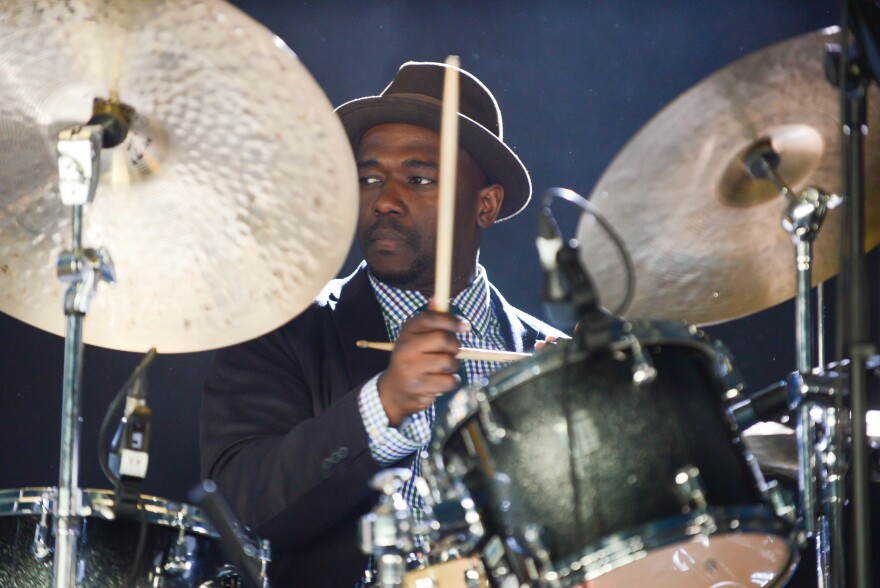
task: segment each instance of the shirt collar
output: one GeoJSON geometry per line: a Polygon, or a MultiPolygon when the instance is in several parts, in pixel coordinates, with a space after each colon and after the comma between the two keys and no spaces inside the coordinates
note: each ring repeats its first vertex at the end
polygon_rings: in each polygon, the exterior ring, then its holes
{"type": "MultiPolygon", "coordinates": [[[[483,337],[487,336],[491,314],[490,292],[485,269],[478,263],[475,279],[468,287],[451,299],[450,303],[456,307],[464,317],[470,321],[475,332],[483,337]]],[[[400,289],[386,284],[380,281],[368,271],[370,282],[381,306],[387,323],[394,326],[398,326],[418,311],[424,308],[428,301],[427,297],[417,291],[400,289]]]]}

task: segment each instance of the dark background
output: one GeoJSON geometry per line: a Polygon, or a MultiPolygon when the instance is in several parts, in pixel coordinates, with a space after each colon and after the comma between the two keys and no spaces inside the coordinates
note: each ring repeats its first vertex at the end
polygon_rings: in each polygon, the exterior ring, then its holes
{"type": "MultiPolygon", "coordinates": [[[[236,5],[282,38],[298,55],[334,104],[381,91],[406,59],[439,61],[453,53],[494,92],[504,114],[505,138],[529,168],[537,194],[549,186],[566,186],[586,195],[621,148],[659,110],[702,79],[747,54],[794,36],[837,23],[840,3],[823,0],[762,0],[645,2],[640,0],[529,2],[441,2],[365,1],[280,2],[239,0],[236,5]]],[[[57,484],[63,340],[0,314],[0,488],[57,484]]],[[[205,353],[158,357],[150,371],[154,429],[152,458],[143,490],[171,500],[185,500],[187,490],[198,481],[197,421],[200,389],[213,354],[205,353]]],[[[794,368],[793,307],[790,302],[708,330],[730,347],[752,390],[781,378],[794,368]]],[[[486,231],[481,259],[494,283],[519,307],[541,316],[539,267],[533,245],[536,207],[534,203],[521,215],[486,231]]],[[[138,355],[88,347],[85,354],[81,486],[107,488],[95,458],[98,426],[110,400],[137,363],[138,355]]],[[[360,256],[353,250],[345,269],[349,270],[360,256]]],[[[562,226],[572,235],[575,222],[569,218],[562,226]]]]}

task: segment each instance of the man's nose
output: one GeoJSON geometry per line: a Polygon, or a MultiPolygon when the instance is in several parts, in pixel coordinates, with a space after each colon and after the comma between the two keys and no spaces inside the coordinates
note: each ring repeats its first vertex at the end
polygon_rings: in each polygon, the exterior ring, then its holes
{"type": "Polygon", "coordinates": [[[390,181],[385,183],[379,191],[375,199],[373,206],[374,211],[378,214],[384,215],[395,214],[403,214],[406,209],[406,205],[404,195],[404,189],[400,186],[398,182],[390,181]]]}

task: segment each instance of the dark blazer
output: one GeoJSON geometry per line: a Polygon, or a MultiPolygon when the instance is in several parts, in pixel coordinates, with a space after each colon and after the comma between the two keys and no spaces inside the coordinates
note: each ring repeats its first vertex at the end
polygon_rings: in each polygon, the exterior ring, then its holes
{"type": "MultiPolygon", "coordinates": [[[[363,264],[349,278],[331,281],[312,306],[286,325],[254,340],[219,351],[205,386],[200,414],[201,476],[215,480],[239,517],[261,537],[271,540],[273,560],[269,571],[275,587],[352,587],[362,575],[367,559],[357,548],[357,525],[359,517],[370,510],[376,498],[367,481],[382,468],[372,457],[358,405],[359,390],[366,381],[387,367],[389,353],[356,347],[356,339],[389,341],[381,311],[363,264]]],[[[563,336],[554,329],[510,306],[493,286],[491,295],[509,350],[527,351],[548,335],[563,336]]],[[[408,465],[411,457],[396,465],[408,465]]]]}

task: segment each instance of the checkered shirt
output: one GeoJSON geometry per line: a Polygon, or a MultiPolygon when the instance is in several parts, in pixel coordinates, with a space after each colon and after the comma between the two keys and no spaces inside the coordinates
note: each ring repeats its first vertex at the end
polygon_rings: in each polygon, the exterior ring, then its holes
{"type": "MultiPolygon", "coordinates": [[[[434,406],[406,418],[398,427],[391,427],[378,395],[378,374],[364,385],[359,396],[359,407],[368,436],[371,454],[380,464],[388,466],[409,455],[416,453],[412,466],[413,479],[405,486],[404,494],[418,520],[421,513],[421,501],[412,482],[420,473],[421,458],[426,455],[434,419],[434,406]]],[[[489,283],[484,268],[478,265],[476,278],[473,283],[450,301],[472,325],[469,332],[457,334],[462,346],[500,350],[506,349],[499,321],[490,297],[489,283]]],[[[384,319],[390,340],[395,342],[403,323],[426,305],[428,299],[419,292],[394,288],[379,281],[370,273],[371,284],[382,309],[384,319]]],[[[504,364],[496,362],[465,360],[463,366],[469,382],[476,382],[492,373],[504,364]]]]}

